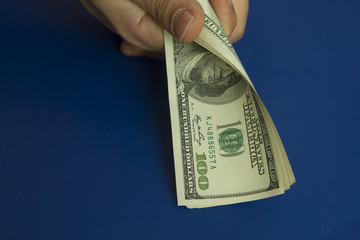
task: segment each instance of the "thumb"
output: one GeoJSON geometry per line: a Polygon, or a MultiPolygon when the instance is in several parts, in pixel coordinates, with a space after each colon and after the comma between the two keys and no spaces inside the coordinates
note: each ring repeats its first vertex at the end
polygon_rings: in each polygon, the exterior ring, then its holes
{"type": "Polygon", "coordinates": [[[184,42],[189,42],[194,41],[199,34],[204,24],[204,12],[200,4],[195,0],[131,0],[135,3],[141,7],[150,15],[166,30],[170,33],[177,39],[184,42]]]}

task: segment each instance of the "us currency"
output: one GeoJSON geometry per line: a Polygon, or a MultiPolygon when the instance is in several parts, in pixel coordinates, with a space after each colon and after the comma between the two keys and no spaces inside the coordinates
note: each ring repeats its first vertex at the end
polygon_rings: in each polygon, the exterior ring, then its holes
{"type": "Polygon", "coordinates": [[[270,197],[284,193],[295,181],[293,173],[280,137],[270,116],[255,89],[208,1],[200,0],[205,13],[205,24],[197,40],[192,43],[183,43],[176,40],[165,31],[166,64],[167,69],[175,170],[178,205],[190,208],[199,208],[238,203],[270,197]]]}

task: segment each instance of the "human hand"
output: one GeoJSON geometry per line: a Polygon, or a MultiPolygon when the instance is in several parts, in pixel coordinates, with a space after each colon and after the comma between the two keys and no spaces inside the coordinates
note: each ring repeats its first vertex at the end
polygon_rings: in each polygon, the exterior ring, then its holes
{"type": "MultiPolygon", "coordinates": [[[[120,35],[123,39],[120,48],[123,54],[129,56],[139,56],[160,57],[164,55],[164,49],[163,28],[170,33],[177,39],[184,42],[193,42],[199,34],[204,24],[204,12],[200,4],[195,0],[80,0],[90,13],[92,14],[111,30],[120,35]]],[[[248,0],[209,0],[217,15],[226,33],[228,34],[230,41],[234,42],[240,39],[244,33],[246,24],[248,9],[248,0]]]]}

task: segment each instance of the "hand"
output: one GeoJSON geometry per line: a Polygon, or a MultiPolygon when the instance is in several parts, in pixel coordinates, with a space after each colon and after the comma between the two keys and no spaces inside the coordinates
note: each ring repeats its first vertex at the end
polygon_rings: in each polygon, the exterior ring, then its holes
{"type": "MultiPolygon", "coordinates": [[[[110,29],[121,36],[123,40],[120,47],[122,54],[129,56],[139,56],[160,57],[164,55],[164,48],[163,29],[165,29],[177,39],[184,42],[193,42],[199,34],[204,24],[204,13],[200,4],[195,0],[80,0],[83,5],[97,18],[110,29]]],[[[248,0],[209,0],[230,40],[234,42],[240,39],[244,33],[247,18],[248,8],[248,0]]]]}

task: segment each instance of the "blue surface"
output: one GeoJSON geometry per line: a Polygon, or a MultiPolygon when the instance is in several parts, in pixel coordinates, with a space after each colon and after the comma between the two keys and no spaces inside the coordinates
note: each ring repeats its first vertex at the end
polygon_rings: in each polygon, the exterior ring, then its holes
{"type": "Polygon", "coordinates": [[[360,239],[360,192],[359,101],[360,9],[358,1],[352,0],[340,3],[333,1],[251,1],[246,35],[235,47],[256,88],[274,120],[285,146],[297,180],[296,184],[284,195],[264,200],[201,210],[191,210],[176,206],[176,201],[165,61],[121,56],[119,52],[120,39],[106,29],[86,12],[77,1],[64,0],[60,3],[42,0],[26,1],[12,1],[4,0],[0,9],[0,239],[262,239],[360,239]]]}

